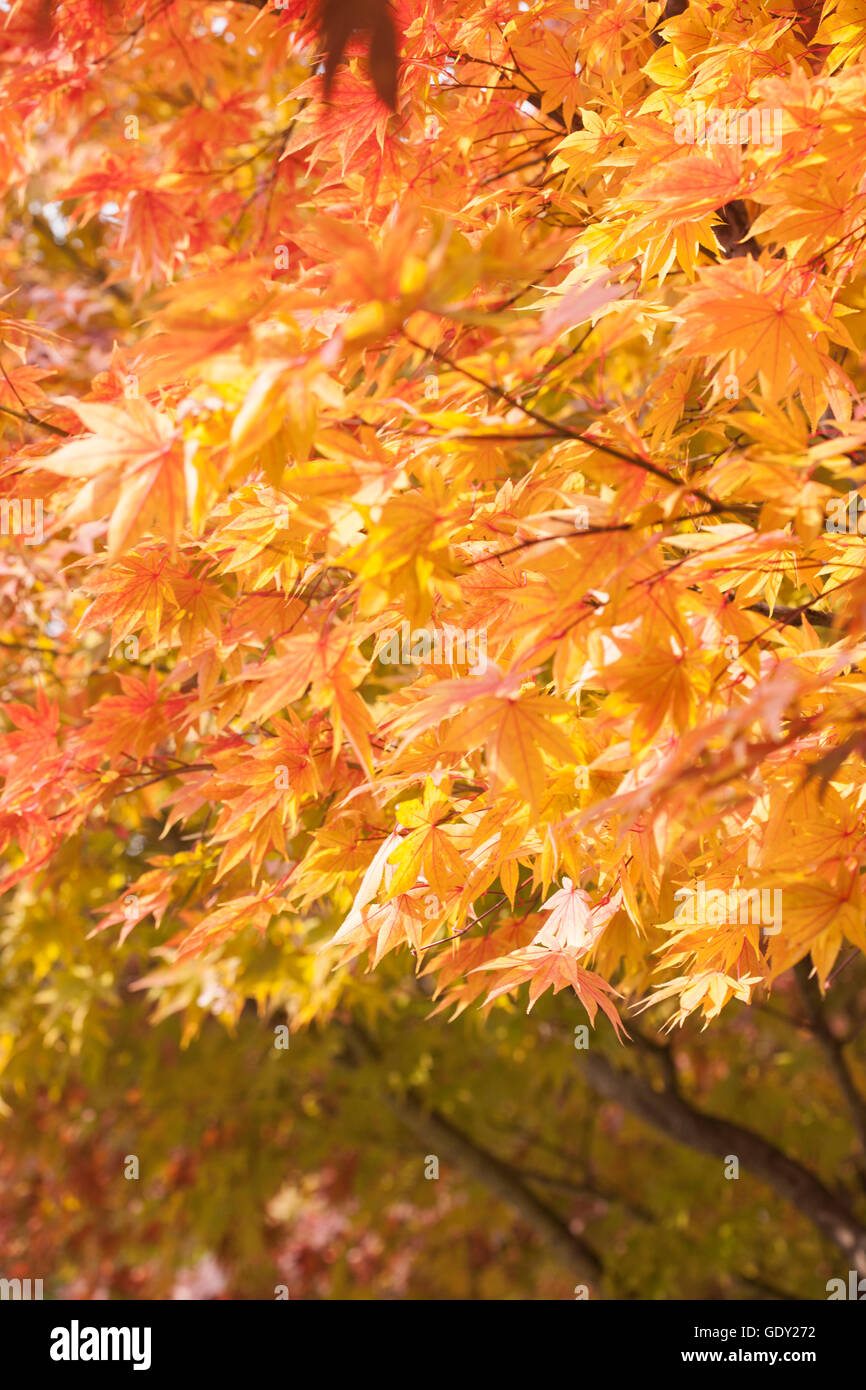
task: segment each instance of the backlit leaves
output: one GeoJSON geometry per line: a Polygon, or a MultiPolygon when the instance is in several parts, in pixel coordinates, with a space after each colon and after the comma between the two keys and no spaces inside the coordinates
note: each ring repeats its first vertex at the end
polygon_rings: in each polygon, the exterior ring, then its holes
{"type": "Polygon", "coordinates": [[[14,300],[0,319],[2,478],[0,825],[9,894],[54,892],[65,847],[111,835],[117,861],[94,901],[108,930],[159,955],[158,972],[141,967],[161,1019],[179,1011],[194,1031],[211,996],[232,1021],[244,988],[261,1004],[254,963],[273,950],[299,1026],[357,1007],[390,1008],[392,984],[432,991],[431,1009],[506,1013],[521,990],[530,1006],[564,992],[594,1019],[651,999],[667,1023],[753,1001],[807,957],[826,986],[845,944],[862,950],[864,557],[862,349],[866,339],[866,132],[859,20],[846,6],[769,15],[756,3],[662,7],[617,0],[504,7],[327,2],[316,11],[293,1],[226,18],[185,3],[146,18],[135,4],[113,11],[110,36],[82,5],[55,5],[49,31],[31,6],[2,14],[20,61],[4,66],[0,171],[10,219],[3,247],[14,300]],[[765,936],[761,919],[682,923],[674,895],[695,884],[782,893],[781,930],[765,936]]]}

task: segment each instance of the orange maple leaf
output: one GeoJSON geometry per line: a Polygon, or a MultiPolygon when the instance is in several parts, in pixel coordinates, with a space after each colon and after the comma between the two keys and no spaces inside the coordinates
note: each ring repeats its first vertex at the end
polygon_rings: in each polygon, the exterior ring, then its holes
{"type": "Polygon", "coordinates": [[[583,970],[577,963],[580,953],[564,947],[555,951],[542,945],[530,945],[505,957],[488,962],[475,968],[481,970],[502,970],[507,972],[501,982],[490,990],[485,1002],[489,1003],[524,983],[530,982],[528,1013],[541,994],[552,988],[555,994],[568,987],[573,988],[592,1022],[599,1007],[610,1020],[618,1036],[625,1035],[619,1015],[609,996],[617,993],[608,982],[594,972],[583,970]]]}
{"type": "Polygon", "coordinates": [[[108,531],[109,553],[114,554],[129,546],[150,527],[174,549],[183,525],[186,501],[183,452],[178,431],[173,422],[144,399],[131,399],[122,403],[87,402],[63,398],[92,432],[88,437],[74,439],[38,461],[39,468],[65,477],[89,480],[57,525],[63,526],[112,513],[108,531]]]}

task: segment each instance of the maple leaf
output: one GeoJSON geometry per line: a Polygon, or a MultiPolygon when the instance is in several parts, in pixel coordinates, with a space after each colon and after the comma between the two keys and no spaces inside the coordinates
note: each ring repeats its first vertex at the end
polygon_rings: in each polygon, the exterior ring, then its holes
{"type": "Polygon", "coordinates": [[[111,651],[130,634],[144,628],[155,637],[160,633],[164,609],[171,611],[175,608],[172,588],[168,575],[167,555],[158,552],[142,556],[125,556],[114,571],[94,576],[92,583],[96,596],[80,620],[78,629],[82,632],[111,622],[111,651]]]}
{"type": "Polygon", "coordinates": [[[866,948],[866,932],[863,925],[863,902],[859,878],[843,863],[832,873],[806,881],[790,880],[782,890],[782,908],[783,932],[769,938],[768,948],[773,978],[792,967],[808,951],[816,968],[819,980],[825,984],[845,939],[862,951],[866,948]]]}
{"type": "Polygon", "coordinates": [[[118,676],[123,694],[102,697],[88,710],[89,722],[75,735],[74,744],[84,752],[115,758],[121,754],[143,757],[172,738],[178,718],[188,703],[185,694],[170,694],[165,686],[160,686],[156,670],[150,667],[146,680],[126,675],[118,676]]]}
{"type": "Polygon", "coordinates": [[[576,70],[577,61],[575,46],[548,30],[541,34],[539,43],[528,50],[524,57],[523,70],[540,94],[540,109],[545,115],[561,106],[563,121],[567,129],[572,126],[581,83],[576,70]]]}
{"type": "Polygon", "coordinates": [[[333,937],[331,945],[342,944],[351,937],[363,920],[362,914],[378,893],[384,875],[390,877],[387,869],[389,857],[395,847],[400,841],[400,834],[395,830],[385,837],[365,871],[350,911],[333,937]]]}
{"type": "Polygon", "coordinates": [[[193,929],[182,934],[179,940],[174,940],[167,945],[177,947],[177,960],[182,962],[205,951],[212,952],[250,926],[262,935],[272,918],[287,906],[285,900],[272,892],[262,895],[247,894],[217,907],[201,916],[193,929]]]}
{"type": "Polygon", "coordinates": [[[119,240],[120,248],[131,247],[131,271],[134,278],[152,284],[170,276],[177,262],[182,260],[189,241],[190,216],[193,204],[188,190],[177,175],[166,174],[157,179],[153,187],[137,189],[126,198],[123,212],[119,240]]]}
{"type": "Polygon", "coordinates": [[[614,271],[609,268],[588,283],[574,285],[567,289],[558,302],[545,310],[541,318],[537,340],[541,343],[552,341],[589,319],[596,319],[602,308],[627,294],[627,286],[609,283],[614,271]]]}
{"type": "Polygon", "coordinates": [[[462,936],[434,954],[419,974],[435,974],[436,981],[434,995],[439,1001],[432,1012],[431,1017],[453,1006],[452,1021],[489,989],[489,983],[481,969],[486,963],[503,957],[530,943],[534,928],[531,920],[523,918],[505,922],[496,929],[480,936],[462,936]]]}
{"type": "Polygon", "coordinates": [[[621,905],[622,894],[614,895],[594,907],[589,894],[574,886],[569,878],[564,878],[562,887],[540,907],[540,911],[548,912],[550,916],[533,940],[533,944],[541,944],[552,950],[566,948],[577,954],[590,951],[607,923],[621,905]]]}
{"type": "Polygon", "coordinates": [[[73,440],[39,461],[40,468],[68,478],[90,479],[60,521],[67,525],[111,513],[108,534],[109,553],[115,554],[134,542],[151,525],[174,548],[180,535],[185,512],[186,498],[182,449],[176,427],[168,417],[141,398],[121,405],[68,401],[91,433],[87,438],[73,440]]]}
{"type": "Polygon", "coordinates": [[[705,1028],[711,1019],[718,1016],[726,1004],[734,998],[746,1003],[750,1002],[754,988],[762,983],[762,977],[758,975],[731,976],[719,971],[708,971],[695,976],[678,977],[654,991],[651,999],[645,1002],[644,1007],[674,996],[679,996],[679,1007],[665,1026],[667,1030],[684,1023],[688,1016],[700,1008],[705,1020],[705,1028]]]}
{"type": "Polygon", "coordinates": [[[170,877],[162,870],[154,870],[143,875],[118,898],[101,909],[105,915],[98,925],[89,935],[94,936],[114,925],[124,923],[118,938],[118,944],[122,945],[134,928],[148,916],[153,916],[155,924],[159,926],[172,900],[173,884],[170,877]]]}
{"type": "Polygon", "coordinates": [[[672,220],[683,217],[699,218],[740,197],[747,187],[748,179],[743,169],[741,152],[738,146],[713,146],[712,154],[689,152],[677,160],[669,163],[663,174],[656,176],[637,189],[633,197],[657,210],[634,223],[633,230],[639,232],[659,216],[672,220]]]}
{"type": "Polygon", "coordinates": [[[409,724],[408,739],[451,716],[462,707],[464,711],[456,716],[439,744],[443,751],[468,751],[485,743],[491,775],[500,784],[512,779],[534,810],[538,808],[546,786],[546,774],[541,750],[573,762],[574,751],[568,738],[545,716],[563,711],[566,707],[550,697],[520,694],[522,676],[518,671],[504,675],[491,662],[484,676],[476,679],[439,682],[411,713],[399,722],[409,724]]]}
{"type": "Polygon", "coordinates": [[[771,187],[761,191],[760,201],[766,208],[751,226],[751,235],[763,239],[768,231],[772,231],[774,244],[788,246],[795,253],[807,245],[813,252],[821,248],[825,242],[835,241],[860,225],[866,203],[863,195],[825,168],[818,173],[814,186],[804,188],[783,176],[771,187]]]}
{"type": "Polygon", "coordinates": [[[446,830],[440,829],[440,821],[450,820],[453,814],[449,799],[439,792],[429,777],[425,784],[423,800],[416,799],[401,803],[397,809],[398,820],[408,831],[387,861],[397,869],[389,884],[389,893],[394,895],[417,883],[424,878],[437,893],[446,894],[455,873],[459,876],[462,872],[462,860],[446,830]]]}
{"type": "Polygon", "coordinates": [[[347,942],[341,959],[346,962],[365,951],[369,954],[368,970],[373,970],[386,954],[402,946],[409,945],[420,964],[421,952],[434,941],[440,930],[438,915],[431,915],[428,889],[423,886],[415,890],[398,894],[379,905],[363,907],[359,920],[347,942]]]}
{"type": "Polygon", "coordinates": [[[791,392],[804,377],[817,384],[835,373],[835,365],[820,344],[828,339],[849,347],[851,339],[841,324],[820,319],[804,296],[797,293],[795,281],[785,267],[745,258],[727,265],[707,268],[700,273],[700,284],[685,296],[681,309],[682,323],[675,340],[677,350],[688,356],[702,353],[717,370],[717,382],[730,373],[745,384],[757,378],[772,403],[791,392]]]}
{"type": "Polygon", "coordinates": [[[592,1024],[599,1008],[610,1020],[618,1037],[624,1036],[624,1030],[617,1011],[609,996],[617,993],[602,977],[581,968],[577,963],[580,953],[564,947],[554,949],[541,945],[530,945],[505,957],[486,962],[475,969],[487,971],[500,970],[507,972],[499,983],[490,989],[485,1002],[489,1003],[525,983],[529,983],[529,1012],[540,996],[550,988],[555,995],[565,988],[571,987],[586,1010],[592,1024]]]}
{"type": "Polygon", "coordinates": [[[305,150],[310,168],[330,155],[339,157],[343,171],[366,150],[377,153],[381,173],[389,115],[388,107],[372,93],[369,84],[350,72],[340,72],[334,83],[333,102],[321,102],[321,80],[317,77],[302,83],[290,93],[292,101],[310,103],[302,111],[295,130],[286,144],[282,157],[289,158],[305,150]]]}
{"type": "Polygon", "coordinates": [[[31,801],[40,790],[54,784],[66,760],[60,741],[59,704],[49,701],[43,690],[38,695],[35,709],[22,703],[10,702],[0,705],[0,709],[13,726],[13,730],[0,736],[0,773],[5,779],[0,803],[7,807],[15,807],[21,797],[31,801]]]}
{"type": "Polygon", "coordinates": [[[288,839],[295,833],[301,803],[321,790],[321,781],[308,734],[301,722],[289,711],[287,719],[273,719],[277,737],[261,741],[239,761],[237,745],[233,745],[214,754],[217,775],[203,789],[221,801],[223,810],[214,828],[214,840],[226,843],[215,876],[216,883],[240,862],[250,862],[253,882],[257,880],[263,860],[269,849],[283,850],[288,839]]]}

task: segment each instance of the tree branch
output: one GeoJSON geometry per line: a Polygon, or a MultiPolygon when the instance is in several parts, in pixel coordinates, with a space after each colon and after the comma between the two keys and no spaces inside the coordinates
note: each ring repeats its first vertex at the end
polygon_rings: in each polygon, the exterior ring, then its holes
{"type": "Polygon", "coordinates": [[[58,241],[54,235],[48,222],[42,215],[37,213],[32,218],[33,226],[51,248],[66,257],[71,264],[120,302],[128,306],[133,302],[131,294],[123,287],[115,283],[106,283],[107,275],[99,268],[90,264],[74,245],[64,241],[58,241]]]}
{"type": "Polygon", "coordinates": [[[801,623],[805,614],[812,626],[830,627],[833,622],[833,614],[820,610],[811,608],[808,603],[797,607],[789,607],[777,605],[771,610],[769,604],[762,602],[748,605],[745,610],[758,613],[771,619],[783,626],[801,623]]]}
{"type": "Polygon", "coordinates": [[[33,425],[59,437],[69,437],[69,432],[62,428],[40,419],[32,414],[27,408],[22,412],[5,405],[0,405],[0,412],[23,422],[33,425]]]}
{"type": "MultiPolygon", "coordinates": [[[[463,1169],[480,1184],[523,1217],[540,1238],[580,1280],[594,1287],[594,1297],[600,1298],[597,1287],[603,1277],[603,1266],[597,1254],[578,1236],[573,1233],[559,1215],[534,1194],[514,1169],[478,1144],[443,1115],[427,1105],[419,1093],[411,1088],[403,1094],[385,1093],[386,1102],[396,1117],[419,1136],[432,1153],[443,1156],[463,1169]]],[[[352,1023],[346,1029],[352,1048],[367,1059],[380,1060],[381,1054],[373,1041],[359,1025],[352,1023]]]]}
{"type": "Polygon", "coordinates": [[[621,1194],[552,1174],[507,1163],[506,1166],[523,1181],[529,1181],[556,1188],[574,1195],[601,1201],[608,1206],[619,1205],[633,1217],[642,1222],[652,1222],[656,1220],[655,1214],[644,1207],[636,1206],[621,1194]]]}
{"type": "Polygon", "coordinates": [[[700,1112],[687,1101],[668,1090],[658,1092],[640,1078],[615,1067],[605,1056],[589,1053],[583,1057],[584,1077],[595,1092],[624,1106],[627,1110],[670,1140],[721,1159],[735,1154],[746,1169],[792,1205],[846,1255],[861,1276],[866,1274],[866,1230],[842,1199],[831,1192],[811,1171],[753,1131],[737,1123],[700,1112]]]}
{"type": "Polygon", "coordinates": [[[843,1045],[830,1031],[823,1008],[821,995],[817,980],[811,975],[808,962],[802,959],[794,968],[794,974],[802,1002],[810,1019],[813,1035],[825,1054],[830,1068],[849,1109],[862,1153],[866,1157],[866,1101],[856,1085],[844,1056],[843,1045]]]}
{"type": "Polygon", "coordinates": [[[596,437],[549,418],[523,403],[511,393],[485,380],[469,370],[438,349],[419,342],[403,329],[402,336],[412,346],[459,373],[497,399],[520,411],[539,424],[563,437],[582,442],[601,452],[642,470],[674,487],[687,490],[713,507],[717,506],[716,500],[701,490],[679,480],[665,469],[596,437]]]}

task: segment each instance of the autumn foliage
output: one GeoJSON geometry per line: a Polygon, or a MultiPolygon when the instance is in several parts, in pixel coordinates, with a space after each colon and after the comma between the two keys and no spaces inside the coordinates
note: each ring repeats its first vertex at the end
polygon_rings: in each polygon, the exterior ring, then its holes
{"type": "Polygon", "coordinates": [[[866,21],[856,0],[688,0],[686,7],[633,0],[411,0],[362,6],[145,0],[12,0],[0,16],[0,174],[4,190],[0,402],[2,514],[0,808],[6,1000],[0,1034],[10,1116],[39,1074],[58,1103],[71,1080],[37,1059],[57,1048],[68,1066],[144,997],[154,1034],[176,1015],[183,1045],[209,1056],[213,1016],[230,1030],[288,1022],[294,1039],[357,1023],[356,1064],[373,1029],[402,1008],[527,1030],[525,1011],[604,1028],[616,1052],[650,1020],[661,1032],[783,997],[796,968],[816,1010],[865,948],[866,540],[857,524],[866,455],[866,21]]]}

